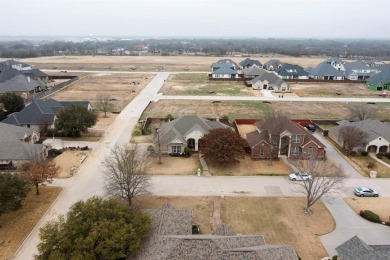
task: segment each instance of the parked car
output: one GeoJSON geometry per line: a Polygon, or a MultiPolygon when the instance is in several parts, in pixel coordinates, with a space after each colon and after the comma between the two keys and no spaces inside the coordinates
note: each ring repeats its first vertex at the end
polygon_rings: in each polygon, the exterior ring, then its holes
{"type": "Polygon", "coordinates": [[[311,124],[309,124],[305,126],[305,128],[312,132],[315,132],[316,128],[315,125],[311,124]]]}
{"type": "Polygon", "coordinates": [[[354,192],[355,194],[356,195],[362,197],[378,197],[380,193],[370,188],[366,187],[357,187],[354,192]]]}
{"type": "Polygon", "coordinates": [[[289,175],[289,179],[293,181],[303,181],[310,180],[312,178],[310,174],[306,173],[302,173],[296,172],[294,173],[293,173],[289,175]]]}

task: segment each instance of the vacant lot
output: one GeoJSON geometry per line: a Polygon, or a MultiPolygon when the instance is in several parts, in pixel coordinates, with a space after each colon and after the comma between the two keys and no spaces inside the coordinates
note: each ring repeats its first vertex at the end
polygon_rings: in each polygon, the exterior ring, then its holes
{"type": "MultiPolygon", "coordinates": [[[[211,64],[221,59],[231,58],[234,61],[238,63],[246,58],[244,57],[212,57],[190,56],[54,56],[50,57],[45,57],[22,59],[20,61],[30,64],[38,68],[44,68],[51,69],[56,68],[60,70],[72,69],[83,70],[117,70],[140,71],[209,71],[211,64]]],[[[271,59],[278,59],[282,62],[286,62],[300,65],[304,67],[315,66],[326,59],[321,57],[304,58],[275,55],[258,55],[251,58],[257,59],[262,63],[264,63],[271,59]]]]}
{"type": "Polygon", "coordinates": [[[99,96],[104,95],[108,95],[112,100],[111,102],[113,107],[111,111],[121,111],[150,81],[153,77],[152,75],[140,74],[117,74],[102,73],[98,74],[94,74],[83,78],[74,84],[67,88],[50,96],[52,98],[61,101],[79,101],[86,100],[90,101],[93,107],[98,110],[98,104],[97,104],[99,96]]]}
{"type": "Polygon", "coordinates": [[[63,153],[55,158],[54,159],[55,164],[59,167],[59,171],[58,178],[68,178],[72,176],[71,172],[71,168],[74,168],[74,173],[77,171],[80,165],[78,161],[79,161],[82,156],[87,155],[91,152],[89,151],[64,151],[63,153]]]}
{"type": "Polygon", "coordinates": [[[178,209],[182,209],[193,210],[194,222],[200,226],[201,234],[207,234],[212,233],[217,223],[227,224],[232,230],[238,234],[253,234],[264,235],[267,244],[280,244],[293,245],[301,259],[319,259],[327,255],[318,237],[318,236],[333,231],[335,225],[332,217],[324,205],[320,202],[313,207],[314,213],[309,216],[304,214],[303,210],[304,204],[304,198],[279,198],[257,197],[180,197],[140,196],[135,198],[134,205],[143,209],[155,209],[160,207],[165,203],[169,203],[178,209]]]}
{"type": "MultiPolygon", "coordinates": [[[[143,113],[142,118],[151,117],[165,117],[169,114],[176,118],[185,115],[197,115],[202,117],[211,118],[228,116],[230,120],[238,118],[259,119],[263,118],[266,110],[270,107],[281,112],[289,117],[293,119],[334,119],[336,120],[349,118],[349,103],[335,102],[273,102],[270,104],[266,104],[260,101],[223,101],[219,103],[213,103],[212,101],[190,100],[159,100],[161,101],[151,103],[143,113]]],[[[380,120],[390,119],[390,103],[371,105],[378,108],[378,114],[380,120]]]]}
{"type": "Polygon", "coordinates": [[[344,199],[347,204],[358,214],[359,214],[360,210],[370,210],[374,212],[380,216],[381,220],[386,221],[390,221],[390,198],[379,198],[359,197],[356,197],[352,198],[346,198],[344,199]]]}
{"type": "Polygon", "coordinates": [[[281,160],[274,160],[271,167],[269,164],[269,160],[252,160],[248,154],[245,154],[245,158],[240,160],[240,163],[229,167],[220,167],[208,164],[209,170],[210,173],[215,176],[245,176],[250,175],[248,176],[259,175],[276,175],[280,176],[289,174],[293,171],[281,160]]]}
{"type": "Polygon", "coordinates": [[[318,83],[290,83],[292,91],[297,95],[303,97],[363,97],[377,97],[381,92],[372,91],[367,88],[364,83],[333,83],[322,82],[318,83]]]}
{"type": "Polygon", "coordinates": [[[245,95],[253,96],[252,89],[245,86],[243,82],[233,81],[209,81],[207,74],[171,74],[168,80],[159,91],[166,95],[228,95],[232,96],[245,95]]]}
{"type": "Polygon", "coordinates": [[[23,207],[19,210],[15,212],[11,212],[0,216],[0,259],[9,259],[16,251],[23,241],[35,226],[59,194],[62,188],[54,187],[48,187],[40,186],[41,195],[37,196],[35,194],[35,189],[32,188],[25,200],[23,202],[23,207]]]}

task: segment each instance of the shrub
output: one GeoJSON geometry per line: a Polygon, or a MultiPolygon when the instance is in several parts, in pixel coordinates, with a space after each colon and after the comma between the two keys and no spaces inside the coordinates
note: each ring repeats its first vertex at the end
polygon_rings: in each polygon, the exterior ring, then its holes
{"type": "Polygon", "coordinates": [[[383,155],[382,154],[378,154],[375,156],[379,159],[383,159],[383,155]]]}
{"type": "Polygon", "coordinates": [[[370,169],[374,169],[376,167],[375,163],[371,162],[370,161],[367,165],[367,168],[370,169]]]}
{"type": "Polygon", "coordinates": [[[61,152],[63,151],[54,148],[52,150],[51,148],[48,152],[48,156],[51,157],[55,157],[63,153],[61,152]]]}
{"type": "Polygon", "coordinates": [[[363,218],[367,219],[368,220],[376,223],[380,222],[380,218],[379,215],[378,215],[373,212],[369,210],[364,210],[363,213],[363,218]]]}
{"type": "Polygon", "coordinates": [[[199,226],[195,224],[193,224],[192,227],[192,234],[200,234],[199,226]]]}
{"type": "Polygon", "coordinates": [[[150,152],[154,152],[154,148],[153,145],[149,145],[147,148],[147,151],[150,152]]]}
{"type": "Polygon", "coordinates": [[[189,149],[186,145],[186,147],[184,147],[184,151],[183,151],[185,156],[189,156],[191,152],[190,147],[189,149]]]}
{"type": "Polygon", "coordinates": [[[166,117],[166,119],[170,121],[176,119],[170,114],[169,113],[166,117]]]}
{"type": "Polygon", "coordinates": [[[368,156],[368,152],[366,151],[362,151],[361,154],[363,156],[368,156]]]}
{"type": "Polygon", "coordinates": [[[337,254],[336,256],[335,254],[332,258],[332,260],[337,260],[338,258],[337,254]]]}
{"type": "Polygon", "coordinates": [[[390,153],[385,153],[384,156],[389,159],[390,159],[390,153]]]}
{"type": "Polygon", "coordinates": [[[141,136],[142,134],[142,128],[140,124],[139,124],[135,125],[135,126],[132,133],[133,136],[141,136]]]}
{"type": "Polygon", "coordinates": [[[356,157],[357,156],[357,152],[355,151],[351,151],[349,155],[353,157],[356,157]]]}

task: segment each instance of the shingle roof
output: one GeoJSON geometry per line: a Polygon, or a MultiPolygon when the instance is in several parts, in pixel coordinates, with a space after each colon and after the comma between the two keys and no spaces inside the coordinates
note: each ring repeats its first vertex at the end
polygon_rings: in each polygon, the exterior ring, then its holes
{"type": "Polygon", "coordinates": [[[210,129],[223,128],[228,128],[228,126],[222,123],[216,121],[212,121],[193,115],[187,115],[163,124],[159,130],[160,137],[163,143],[169,143],[176,139],[180,140],[182,143],[186,143],[184,137],[188,134],[195,130],[195,129],[199,131],[203,134],[207,134],[210,129]]]}
{"type": "Polygon", "coordinates": [[[214,235],[207,234],[195,235],[191,235],[192,213],[188,210],[177,210],[168,205],[164,205],[161,209],[150,211],[151,219],[151,234],[141,250],[135,258],[138,259],[218,259],[292,259],[296,260],[298,258],[293,247],[286,245],[266,245],[264,239],[261,235],[237,235],[226,226],[218,227],[214,235]],[[185,226],[179,227],[183,222],[185,226]],[[160,229],[164,229],[163,233],[160,229]]]}
{"type": "Polygon", "coordinates": [[[376,74],[372,76],[367,79],[367,82],[373,85],[376,85],[382,82],[385,83],[390,83],[390,67],[389,67],[376,74]]]}
{"type": "Polygon", "coordinates": [[[22,73],[28,76],[39,77],[46,77],[47,75],[47,74],[38,69],[32,69],[30,70],[25,70],[21,71],[24,72],[22,73]]]}
{"type": "Polygon", "coordinates": [[[251,66],[254,65],[254,64],[259,66],[260,67],[262,66],[261,62],[257,60],[253,60],[249,58],[246,58],[246,59],[240,62],[239,65],[243,67],[251,66]]]}
{"type": "Polygon", "coordinates": [[[338,254],[341,259],[346,260],[368,260],[366,259],[375,260],[390,260],[390,248],[381,246],[372,246],[368,245],[358,237],[355,236],[353,237],[337,247],[336,246],[336,250],[338,254]]]}
{"type": "Polygon", "coordinates": [[[235,67],[236,69],[238,66],[237,67],[237,63],[230,59],[221,59],[216,62],[219,63],[233,64],[235,67]]]}
{"type": "Polygon", "coordinates": [[[35,144],[23,142],[22,140],[25,134],[31,135],[33,132],[33,130],[26,128],[7,124],[3,123],[0,123],[0,160],[28,160],[32,158],[36,153],[40,153],[42,150],[42,144],[35,144]]]}
{"type": "Polygon", "coordinates": [[[283,76],[288,76],[295,75],[302,76],[306,76],[310,75],[305,71],[304,68],[298,65],[288,64],[289,63],[284,63],[277,72],[278,75],[283,76]]]}
{"type": "Polygon", "coordinates": [[[383,137],[384,138],[390,142],[390,125],[382,122],[378,120],[368,119],[369,120],[365,120],[354,122],[349,122],[345,120],[337,123],[340,125],[329,128],[331,129],[328,130],[334,134],[334,135],[338,136],[338,132],[341,127],[346,126],[353,126],[367,133],[367,141],[369,142],[379,137],[383,137]]]}
{"type": "Polygon", "coordinates": [[[248,67],[250,68],[246,68],[241,71],[243,72],[245,76],[257,76],[261,75],[265,73],[267,73],[267,71],[263,69],[255,67],[248,67]]]}
{"type": "Polygon", "coordinates": [[[307,71],[308,71],[310,75],[319,76],[344,76],[344,72],[340,70],[335,69],[331,64],[325,61],[321,63],[314,68],[308,68],[307,71]]]}
{"type": "Polygon", "coordinates": [[[273,66],[274,69],[277,69],[278,66],[282,64],[281,61],[274,59],[272,59],[268,61],[264,64],[265,68],[270,68],[268,67],[273,66]]]}
{"type": "Polygon", "coordinates": [[[265,72],[251,80],[251,83],[254,84],[259,81],[263,81],[266,80],[270,83],[268,84],[273,84],[277,86],[279,86],[286,82],[282,79],[278,77],[278,76],[271,72],[265,72]]]}
{"type": "Polygon", "coordinates": [[[238,74],[237,71],[227,67],[223,67],[221,68],[220,68],[212,72],[212,74],[238,74]]]}

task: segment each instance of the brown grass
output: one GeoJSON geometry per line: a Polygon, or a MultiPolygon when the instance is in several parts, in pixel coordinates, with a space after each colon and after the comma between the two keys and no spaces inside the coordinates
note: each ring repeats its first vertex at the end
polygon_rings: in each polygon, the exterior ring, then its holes
{"type": "Polygon", "coordinates": [[[87,155],[91,152],[87,151],[65,151],[60,155],[58,156],[53,159],[56,164],[59,168],[59,173],[57,177],[60,178],[68,178],[72,176],[70,173],[70,168],[74,167],[76,172],[80,165],[78,161],[83,155],[87,155]]]}
{"type": "Polygon", "coordinates": [[[270,198],[248,197],[228,197],[223,200],[221,217],[223,223],[227,224],[235,232],[241,234],[260,234],[264,236],[267,244],[278,244],[293,245],[299,256],[303,259],[319,259],[328,255],[327,254],[318,236],[333,231],[335,227],[334,221],[331,215],[323,204],[319,201],[313,208],[314,213],[309,216],[304,214],[303,210],[305,202],[305,198],[270,198]]]}
{"type": "Polygon", "coordinates": [[[370,171],[376,171],[377,173],[377,177],[382,178],[386,178],[390,177],[390,168],[387,167],[379,162],[368,156],[358,156],[354,157],[350,156],[349,159],[351,160],[357,165],[361,168],[361,170],[369,176],[370,171]],[[367,168],[368,163],[372,163],[376,166],[375,167],[371,169],[367,168]]]}
{"type": "Polygon", "coordinates": [[[353,198],[344,198],[345,202],[352,208],[352,210],[359,214],[360,210],[370,210],[379,215],[381,220],[390,222],[390,198],[379,198],[359,197],[353,198]]]}
{"type": "Polygon", "coordinates": [[[198,168],[201,167],[199,159],[198,154],[192,154],[190,158],[184,157],[163,156],[161,165],[158,162],[158,156],[151,158],[150,163],[150,169],[147,171],[151,174],[156,175],[192,175],[196,174],[198,168]]]}
{"type": "Polygon", "coordinates": [[[271,167],[269,164],[269,160],[252,160],[248,154],[245,154],[245,158],[240,160],[240,163],[232,166],[226,167],[220,167],[213,165],[209,163],[208,165],[210,173],[217,176],[230,176],[263,175],[288,175],[293,171],[281,160],[274,160],[271,167]]]}
{"type": "Polygon", "coordinates": [[[0,259],[9,259],[16,251],[23,241],[35,226],[59,194],[62,188],[57,187],[48,187],[40,186],[41,195],[37,196],[35,195],[35,191],[33,188],[23,202],[23,207],[19,210],[15,212],[11,212],[0,216],[0,259]]]}

